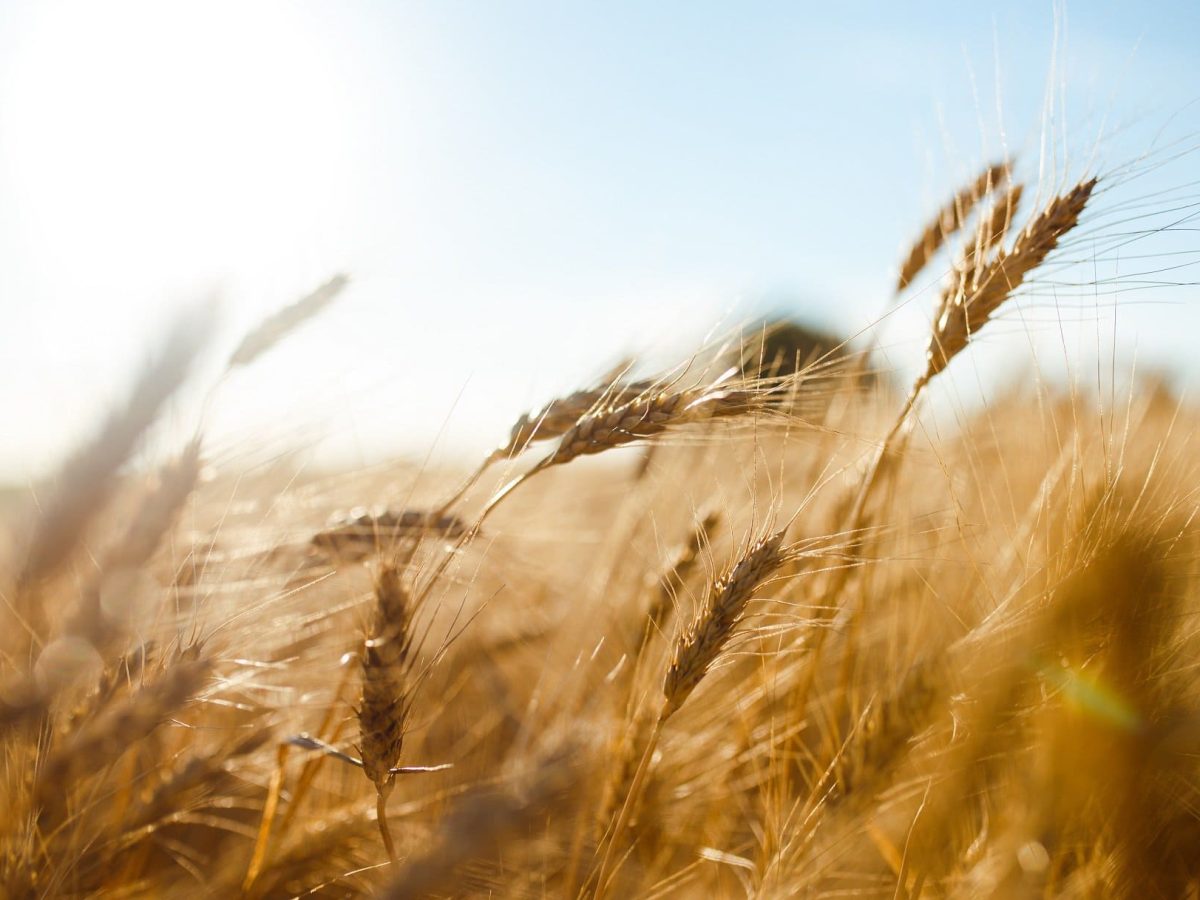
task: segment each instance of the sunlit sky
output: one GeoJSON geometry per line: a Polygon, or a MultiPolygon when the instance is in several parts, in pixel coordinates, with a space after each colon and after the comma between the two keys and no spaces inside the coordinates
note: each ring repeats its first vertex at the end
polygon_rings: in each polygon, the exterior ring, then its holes
{"type": "MultiPolygon", "coordinates": [[[[767,307],[788,309],[850,334],[875,319],[887,302],[898,258],[935,206],[982,162],[1012,151],[1034,172],[1049,120],[1047,175],[1127,164],[1164,131],[1177,138],[1200,131],[1200,4],[1081,2],[1058,9],[1049,2],[953,3],[174,2],[0,2],[0,479],[20,481],[45,473],[122,392],[178,308],[215,297],[222,326],[195,388],[202,393],[242,329],[341,270],[354,280],[336,306],[254,367],[223,384],[204,420],[214,454],[312,444],[321,460],[358,463],[390,452],[470,451],[500,439],[516,413],[592,377],[625,352],[683,352],[718,322],[729,328],[767,307]],[[1043,117],[1048,81],[1056,98],[1052,120],[1043,117]]],[[[1200,295],[1183,286],[1119,308],[1120,332],[1139,357],[1195,375],[1200,295]]],[[[896,367],[915,362],[931,293],[903,309],[887,332],[896,367]]],[[[1189,153],[1143,177],[1134,194],[1179,189],[1200,177],[1199,157],[1189,153]]],[[[177,403],[159,449],[196,424],[200,401],[177,403]]],[[[1080,317],[1093,336],[1113,324],[1099,303],[1080,317]]],[[[979,359],[1007,354],[1001,333],[979,359]]],[[[1187,267],[1172,274],[1178,282],[1198,280],[1187,267]]]]}

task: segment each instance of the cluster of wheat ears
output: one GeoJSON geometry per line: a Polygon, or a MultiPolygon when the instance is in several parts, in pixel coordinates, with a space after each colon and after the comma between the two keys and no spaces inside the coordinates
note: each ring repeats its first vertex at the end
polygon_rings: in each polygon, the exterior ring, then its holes
{"type": "MultiPolygon", "coordinates": [[[[661,897],[678,896],[1200,896],[1200,721],[1195,414],[1163,384],[1136,379],[1107,397],[1031,377],[947,429],[927,427],[925,395],[1093,215],[1106,180],[1089,177],[1031,197],[1006,163],[989,166],[937,214],[901,265],[896,297],[937,297],[919,375],[900,392],[868,352],[778,353],[761,330],[699,352],[682,367],[654,376],[630,364],[525,416],[473,473],[401,465],[309,478],[282,464],[245,472],[206,455],[202,431],[152,476],[128,465],[205,341],[202,319],[180,321],[131,391],[15,523],[0,612],[0,894],[6,897],[99,896],[661,897]],[[339,504],[373,504],[336,526],[325,522],[339,504]]],[[[228,359],[225,384],[337,297],[347,280],[339,276],[251,331],[228,359]]]]}

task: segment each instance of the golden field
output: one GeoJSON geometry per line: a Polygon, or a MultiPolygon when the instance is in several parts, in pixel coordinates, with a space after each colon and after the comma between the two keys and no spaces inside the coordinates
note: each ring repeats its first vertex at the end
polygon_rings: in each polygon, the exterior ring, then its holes
{"type": "MultiPolygon", "coordinates": [[[[1200,411],[1161,379],[1137,374],[1059,384],[1030,372],[982,407],[934,417],[926,401],[1019,296],[1086,228],[1105,175],[1025,193],[1001,164],[951,198],[917,240],[902,267],[897,292],[925,283],[931,326],[915,384],[898,384],[863,340],[834,347],[773,339],[770,326],[718,340],[668,372],[646,372],[634,361],[520,418],[478,471],[406,461],[362,471],[304,475],[289,459],[248,471],[207,458],[203,432],[154,473],[125,465],[198,353],[205,329],[189,319],[165,340],[128,399],[29,502],[14,500],[2,579],[0,892],[5,896],[332,897],[1179,897],[1200,895],[1200,579],[1197,575],[1200,411]]],[[[340,276],[250,333],[229,359],[229,370],[252,365],[337,296],[340,276]]]]}

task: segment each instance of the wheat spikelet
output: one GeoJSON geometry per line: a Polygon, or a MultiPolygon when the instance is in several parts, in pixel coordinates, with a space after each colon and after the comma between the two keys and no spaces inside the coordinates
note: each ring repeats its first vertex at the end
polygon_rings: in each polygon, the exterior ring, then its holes
{"type": "Polygon", "coordinates": [[[230,357],[227,365],[229,369],[248,365],[273,347],[303,323],[318,314],[337,297],[350,279],[344,274],[338,274],[306,296],[269,316],[245,335],[230,357]]]}
{"type": "Polygon", "coordinates": [[[1023,192],[1023,185],[1014,185],[992,204],[989,214],[981,218],[971,238],[965,242],[955,262],[949,278],[940,296],[933,318],[935,323],[959,293],[967,294],[979,288],[981,276],[991,257],[991,251],[1003,242],[1010,228],[1023,192]]]}
{"type": "Polygon", "coordinates": [[[1021,284],[1027,274],[1040,265],[1065,233],[1074,228],[1097,182],[1093,178],[1081,182],[1070,191],[1053,199],[1022,231],[1011,248],[1004,250],[974,273],[969,284],[960,282],[954,296],[944,302],[938,312],[926,353],[928,364],[920,382],[927,382],[943,370],[954,357],[966,347],[973,333],[978,331],[1021,284]]]}
{"type": "Polygon", "coordinates": [[[698,610],[692,624],[680,633],[663,684],[664,704],[649,734],[623,803],[611,829],[600,863],[594,874],[597,896],[604,896],[610,888],[616,854],[633,810],[638,803],[651,761],[666,722],[683,704],[703,679],[733,635],[755,590],[784,563],[788,554],[783,544],[786,528],[754,543],[731,568],[727,575],[715,581],[704,606],[698,610]]]}
{"type": "Polygon", "coordinates": [[[660,435],[678,427],[707,420],[731,418],[768,409],[772,395],[765,391],[712,386],[678,391],[662,390],[650,396],[641,395],[629,402],[588,413],[564,434],[557,448],[526,472],[510,482],[492,497],[477,521],[477,526],[507,496],[537,473],[587,455],[592,455],[660,435]]]}
{"type": "Polygon", "coordinates": [[[492,464],[521,453],[532,444],[559,438],[573,428],[582,418],[602,407],[631,402],[654,388],[654,382],[644,381],[629,383],[613,380],[602,387],[583,389],[561,398],[554,399],[536,413],[525,413],[520,416],[511,429],[507,442],[493,450],[464,482],[439,508],[438,514],[444,514],[472,488],[492,464]]]}
{"type": "Polygon", "coordinates": [[[783,547],[785,529],[759,540],[738,560],[727,574],[714,583],[707,602],[697,613],[691,625],[679,635],[672,660],[664,680],[663,691],[666,702],[661,717],[665,719],[678,710],[699,684],[732,636],[755,590],[785,562],[786,554],[783,547]]]}
{"type": "Polygon", "coordinates": [[[948,237],[960,228],[973,208],[984,196],[1009,175],[1009,163],[1001,162],[988,167],[969,185],[960,190],[938,213],[912,247],[900,270],[896,287],[897,292],[902,291],[926,265],[948,237]]]}

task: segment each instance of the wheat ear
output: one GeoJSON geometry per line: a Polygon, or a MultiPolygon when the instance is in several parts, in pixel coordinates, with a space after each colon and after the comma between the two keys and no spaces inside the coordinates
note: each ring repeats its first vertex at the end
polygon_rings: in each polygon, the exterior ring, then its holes
{"type": "Polygon", "coordinates": [[[614,854],[641,791],[664,725],[689,697],[716,661],[736,630],[755,591],[779,569],[789,556],[788,548],[783,547],[786,528],[755,542],[737,561],[725,575],[715,581],[704,606],[699,609],[690,626],[682,630],[676,641],[675,651],[663,684],[664,704],[649,736],[628,792],[612,829],[596,878],[597,894],[602,897],[608,888],[609,873],[614,854]]]}
{"type": "Polygon", "coordinates": [[[396,858],[394,845],[386,819],[386,800],[394,785],[395,775],[391,770],[399,759],[412,698],[411,675],[414,661],[413,644],[413,605],[396,567],[388,563],[381,569],[375,583],[375,612],[364,647],[362,662],[362,695],[358,710],[361,760],[364,771],[377,789],[378,826],[389,857],[394,862],[396,858]]]}
{"type": "Polygon", "coordinates": [[[302,324],[318,314],[338,296],[350,280],[345,274],[337,274],[308,295],[270,315],[245,335],[228,360],[227,369],[246,366],[268,351],[302,324]]]}
{"type": "Polygon", "coordinates": [[[1055,198],[1022,230],[1011,248],[999,252],[995,258],[979,267],[968,281],[960,279],[957,290],[942,303],[934,322],[932,334],[926,352],[927,368],[918,381],[919,387],[940,373],[1022,283],[1027,275],[1042,263],[1064,234],[1074,228],[1098,181],[1093,178],[1079,183],[1071,190],[1055,198]]]}
{"type": "Polygon", "coordinates": [[[904,290],[927,264],[949,236],[960,229],[973,208],[984,196],[1009,175],[1009,162],[1002,162],[988,166],[973,182],[962,189],[941,209],[912,246],[900,270],[896,287],[897,292],[904,290]]]}
{"type": "Polygon", "coordinates": [[[677,711],[700,683],[732,636],[743,617],[748,603],[757,588],[773,574],[785,560],[786,554],[783,545],[785,529],[756,542],[726,575],[716,581],[705,605],[699,610],[690,626],[680,634],[663,685],[665,703],[662,714],[664,720],[677,711]]]}
{"type": "Polygon", "coordinates": [[[580,457],[597,454],[625,445],[655,437],[682,426],[708,420],[733,418],[766,409],[768,396],[761,391],[715,387],[678,390],[661,390],[652,395],[638,397],[626,403],[597,410],[582,417],[563,436],[557,448],[533,467],[500,490],[484,509],[484,516],[518,486],[540,471],[566,464],[580,457]]]}
{"type": "MultiPolygon", "coordinates": [[[[913,385],[899,414],[891,427],[861,484],[849,517],[852,531],[861,527],[867,503],[884,470],[897,451],[910,416],[923,390],[969,343],[972,338],[1022,283],[1026,275],[1042,263],[1064,234],[1074,228],[1097,182],[1094,178],[1079,183],[1070,191],[1055,198],[1020,232],[1011,248],[1000,250],[992,260],[978,265],[977,270],[956,280],[957,291],[944,295],[937,311],[926,353],[927,367],[913,385]]],[[[1005,226],[1002,217],[994,232],[1002,235],[1005,226]]],[[[982,236],[973,241],[976,247],[982,243],[982,236]]]]}
{"type": "MultiPolygon", "coordinates": [[[[977,272],[957,280],[958,291],[943,297],[936,315],[926,353],[927,365],[910,390],[903,406],[873,459],[861,483],[849,515],[850,530],[857,533],[864,524],[868,502],[894,463],[905,438],[910,417],[925,387],[969,344],[973,337],[1023,282],[1025,277],[1042,263],[1064,235],[1075,227],[1097,183],[1096,177],[1079,182],[1069,191],[1054,198],[1021,230],[1010,249],[1001,248],[991,260],[978,264],[977,272]]],[[[862,603],[860,599],[859,607],[846,611],[848,637],[842,668],[844,683],[854,665],[855,655],[853,635],[859,624],[862,603]]],[[[839,570],[827,595],[827,605],[835,606],[848,579],[848,570],[839,570]]],[[[813,649],[814,661],[820,655],[828,630],[820,631],[813,649]]],[[[983,236],[975,238],[975,246],[980,247],[983,236]]]]}
{"type": "Polygon", "coordinates": [[[465,481],[439,508],[439,512],[444,513],[454,506],[493,464],[520,454],[534,444],[559,438],[574,427],[584,416],[602,407],[630,402],[655,387],[651,381],[625,382],[616,380],[604,386],[582,389],[563,397],[553,399],[538,411],[523,413],[512,427],[507,441],[491,452],[465,481]]]}

